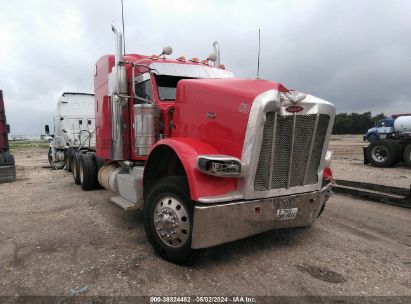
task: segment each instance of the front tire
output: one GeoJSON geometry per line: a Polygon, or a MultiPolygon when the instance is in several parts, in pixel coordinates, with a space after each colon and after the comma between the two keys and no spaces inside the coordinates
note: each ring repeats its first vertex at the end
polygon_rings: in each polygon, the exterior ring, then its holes
{"type": "Polygon", "coordinates": [[[372,133],[368,135],[367,139],[369,142],[373,142],[378,140],[378,136],[374,133],[372,133]]]}
{"type": "Polygon", "coordinates": [[[65,154],[65,169],[67,172],[71,172],[71,157],[73,152],[71,148],[67,148],[69,149],[66,149],[65,154]]]}
{"type": "Polygon", "coordinates": [[[155,184],[149,191],[144,207],[144,221],[146,234],[148,239],[155,250],[163,259],[181,265],[189,265],[195,263],[205,252],[205,250],[192,249],[191,246],[193,222],[193,215],[194,207],[189,195],[189,191],[186,179],[179,176],[170,176],[162,179],[155,184]]]}

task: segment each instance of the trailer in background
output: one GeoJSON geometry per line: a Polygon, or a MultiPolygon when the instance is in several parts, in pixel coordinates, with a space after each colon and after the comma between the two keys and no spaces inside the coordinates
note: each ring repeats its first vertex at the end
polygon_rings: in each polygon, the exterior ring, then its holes
{"type": "Polygon", "coordinates": [[[45,132],[52,137],[48,154],[49,164],[55,169],[65,169],[70,172],[72,155],[76,151],[95,151],[95,120],[94,95],[86,93],[74,93],[64,92],[57,103],[56,115],[54,119],[54,134],[50,134],[49,126],[45,125],[45,132]]]}

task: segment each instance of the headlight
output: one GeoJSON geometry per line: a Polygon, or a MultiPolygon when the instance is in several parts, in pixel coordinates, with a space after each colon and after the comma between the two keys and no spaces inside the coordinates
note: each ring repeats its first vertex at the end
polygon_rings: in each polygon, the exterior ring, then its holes
{"type": "Polygon", "coordinates": [[[222,177],[239,177],[244,175],[244,168],[241,163],[239,159],[229,156],[223,155],[200,155],[197,160],[197,168],[202,172],[210,175],[222,177]]]}

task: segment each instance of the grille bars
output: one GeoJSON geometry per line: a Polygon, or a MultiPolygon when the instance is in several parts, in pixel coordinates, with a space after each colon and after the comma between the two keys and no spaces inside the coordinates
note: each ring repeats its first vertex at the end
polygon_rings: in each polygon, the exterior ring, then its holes
{"type": "Polygon", "coordinates": [[[295,137],[296,119],[296,113],[293,113],[293,120],[292,135],[291,142],[290,157],[288,171],[287,183],[286,188],[288,189],[290,186],[292,169],[293,161],[293,154],[295,137]]]}
{"type": "Polygon", "coordinates": [[[304,179],[303,184],[306,185],[307,183],[308,173],[311,160],[312,154],[314,147],[315,140],[318,126],[319,118],[319,114],[317,114],[316,117],[315,123],[312,135],[308,158],[307,157],[307,162],[305,170],[304,179]]]}
{"type": "Polygon", "coordinates": [[[275,112],[274,117],[273,131],[272,138],[272,148],[271,155],[270,168],[269,181],[269,185],[268,189],[271,189],[272,187],[272,183],[273,171],[274,173],[273,167],[275,151],[275,143],[277,127],[277,116],[278,116],[277,112],[275,112]]]}

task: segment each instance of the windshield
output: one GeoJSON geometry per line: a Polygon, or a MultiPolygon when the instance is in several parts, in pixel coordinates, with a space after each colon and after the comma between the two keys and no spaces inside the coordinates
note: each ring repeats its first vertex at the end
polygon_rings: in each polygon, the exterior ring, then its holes
{"type": "Polygon", "coordinates": [[[174,101],[176,97],[176,89],[178,82],[182,79],[191,79],[193,78],[175,76],[161,75],[157,75],[156,79],[157,83],[158,93],[160,100],[165,101],[174,101]]]}

